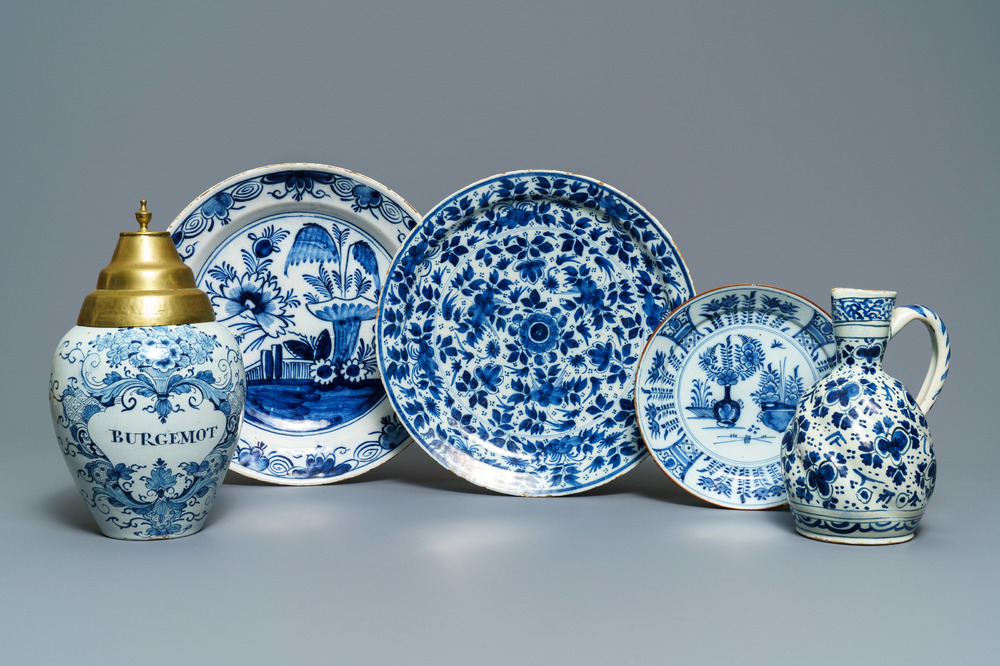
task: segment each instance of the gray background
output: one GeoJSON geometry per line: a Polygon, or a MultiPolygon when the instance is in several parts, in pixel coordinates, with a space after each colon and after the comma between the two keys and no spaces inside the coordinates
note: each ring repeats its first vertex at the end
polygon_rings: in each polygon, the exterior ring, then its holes
{"type": "MultiPolygon", "coordinates": [[[[0,23],[0,176],[4,375],[0,456],[0,652],[6,663],[44,663],[72,654],[78,663],[292,661],[320,657],[335,663],[896,663],[996,663],[998,491],[996,283],[1000,204],[1000,4],[994,2],[376,2],[6,3],[0,23]],[[603,179],[643,203],[671,231],[700,290],[749,281],[781,285],[828,308],[830,286],[898,289],[900,301],[928,304],[947,322],[955,345],[950,380],[930,417],[939,459],[939,485],[914,542],[873,549],[822,544],[796,536],[787,510],[748,513],[708,508],[676,488],[651,462],[595,492],[562,499],[515,499],[479,490],[440,468],[415,446],[358,481],[325,487],[285,488],[242,483],[230,475],[205,531],[187,540],[124,544],[99,536],[60,459],[45,406],[50,356],[143,197],[160,229],[203,190],[240,170],[282,161],[317,161],[357,170],[394,188],[422,212],[467,183],[506,169],[560,168],[603,179]]],[[[893,341],[886,366],[916,391],[926,368],[929,342],[918,325],[893,341]]]]}

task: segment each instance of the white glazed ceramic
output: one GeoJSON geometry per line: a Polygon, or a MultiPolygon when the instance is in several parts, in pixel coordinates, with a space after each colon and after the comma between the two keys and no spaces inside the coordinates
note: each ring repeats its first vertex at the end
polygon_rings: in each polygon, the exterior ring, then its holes
{"type": "Polygon", "coordinates": [[[789,503],[799,534],[819,540],[852,544],[890,544],[911,540],[934,489],[938,469],[925,416],[933,405],[947,377],[950,354],[949,340],[944,324],[936,314],[921,305],[895,306],[896,292],[836,288],[832,292],[834,330],[837,347],[837,364],[831,372],[803,395],[783,439],[782,462],[789,503]],[[911,321],[921,321],[932,335],[932,356],[929,369],[917,398],[913,398],[902,383],[883,372],[882,361],[889,340],[911,321]]]}
{"type": "Polygon", "coordinates": [[[829,316],[806,299],[791,292],[762,285],[735,285],[706,292],[681,305],[660,325],[643,352],[636,378],[636,416],[646,444],[660,468],[684,489],[706,501],[726,508],[763,509],[785,504],[786,496],[779,461],[780,441],[802,392],[830,369],[834,352],[833,329],[829,316]]]}
{"type": "Polygon", "coordinates": [[[378,319],[379,361],[386,388],[407,430],[436,461],[474,483],[502,493],[535,496],[576,493],[603,484],[633,468],[647,454],[640,442],[632,399],[633,375],[643,343],[664,314],[694,293],[688,271],[669,235],[650,214],[622,193],[593,179],[562,172],[526,171],[493,176],[457,192],[435,207],[407,240],[389,270],[378,319]]]}
{"type": "Polygon", "coordinates": [[[248,383],[245,422],[232,465],[234,471],[259,480],[288,485],[306,485],[330,483],[357,476],[389,460],[410,442],[384,393],[376,364],[374,328],[378,295],[393,255],[420,216],[398,194],[371,179],[345,169],[319,164],[278,164],[244,172],[212,187],[181,212],[168,229],[182,259],[194,270],[197,286],[208,293],[217,318],[235,336],[246,362],[248,383]]]}
{"type": "Polygon", "coordinates": [[[124,328],[73,327],[56,348],[50,382],[50,403],[57,439],[72,476],[104,535],[120,539],[143,540],[188,536],[201,529],[221,485],[238,438],[245,394],[245,375],[238,347],[226,328],[214,322],[183,325],[124,328]]]}

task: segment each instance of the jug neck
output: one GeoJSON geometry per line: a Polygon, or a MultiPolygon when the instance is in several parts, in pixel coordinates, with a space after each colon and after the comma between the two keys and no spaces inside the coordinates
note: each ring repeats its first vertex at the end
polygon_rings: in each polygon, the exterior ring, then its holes
{"type": "Polygon", "coordinates": [[[890,335],[890,322],[895,303],[896,292],[890,291],[881,291],[837,288],[832,290],[832,315],[837,347],[838,362],[853,365],[869,370],[880,369],[886,345],[890,335]]]}

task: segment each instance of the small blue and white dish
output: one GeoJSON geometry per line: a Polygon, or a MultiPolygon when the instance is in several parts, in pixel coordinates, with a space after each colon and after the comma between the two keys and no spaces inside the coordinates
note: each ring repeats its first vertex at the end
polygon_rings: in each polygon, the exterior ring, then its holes
{"type": "Polygon", "coordinates": [[[836,353],[832,321],[821,309],[795,293],[762,285],[736,285],[705,292],[680,306],[658,327],[641,356],[636,379],[636,413],[643,439],[660,468],[684,489],[710,503],[729,508],[764,509],[787,503],[779,457],[781,439],[803,392],[830,370],[836,353]]]}
{"type": "Polygon", "coordinates": [[[328,483],[354,477],[388,460],[410,442],[381,387],[375,353],[376,303],[393,254],[420,217],[399,195],[372,179],[341,168],[318,164],[277,164],[241,173],[209,189],[185,208],[168,229],[182,259],[194,270],[197,285],[208,293],[219,322],[231,331],[239,344],[246,364],[247,392],[244,426],[230,469],[269,483],[304,485],[328,483]]]}
{"type": "Polygon", "coordinates": [[[642,347],[661,317],[694,293],[689,273],[670,236],[648,212],[621,192],[588,177],[553,171],[518,171],[490,177],[453,194],[433,209],[405,242],[391,265],[380,303],[378,325],[378,364],[390,399],[409,433],[437,462],[473,483],[501,493],[529,496],[567,495],[599,486],[631,469],[647,455],[639,437],[632,396],[633,377],[642,347]]]}

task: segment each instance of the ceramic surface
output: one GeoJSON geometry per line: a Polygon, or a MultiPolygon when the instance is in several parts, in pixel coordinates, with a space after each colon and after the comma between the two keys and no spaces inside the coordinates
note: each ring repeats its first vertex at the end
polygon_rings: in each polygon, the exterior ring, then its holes
{"type": "Polygon", "coordinates": [[[913,305],[895,308],[895,292],[836,289],[833,293],[833,316],[837,342],[837,365],[830,374],[803,395],[783,439],[782,460],[785,483],[797,530],[803,535],[820,540],[856,544],[885,544],[910,540],[936,485],[937,466],[925,417],[946,380],[950,354],[948,337],[942,321],[930,309],[913,305]],[[888,340],[910,321],[922,321],[932,333],[933,349],[931,366],[917,400],[912,397],[901,382],[887,375],[881,367],[888,340]]]}
{"type": "Polygon", "coordinates": [[[588,178],[560,172],[524,171],[487,178],[455,194],[437,206],[407,240],[393,262],[382,298],[378,323],[380,368],[391,400],[412,437],[441,464],[474,483],[504,493],[526,495],[562,495],[593,488],[629,470],[645,456],[636,425],[631,390],[635,365],[646,338],[662,317],[694,292],[687,268],[668,234],[646,211],[619,191],[588,178]]]}
{"type": "Polygon", "coordinates": [[[237,337],[247,366],[248,385],[245,426],[231,466],[246,476],[276,483],[301,485],[332,482],[356,476],[381,464],[400,451],[409,440],[385,396],[377,370],[374,330],[377,302],[392,256],[420,216],[400,197],[374,180],[339,168],[315,164],[281,164],[249,171],[216,185],[190,204],[168,229],[183,260],[193,268],[198,286],[208,293],[218,319],[237,337]]]}
{"type": "Polygon", "coordinates": [[[701,294],[673,312],[659,327],[642,354],[636,381],[637,418],[644,440],[659,466],[682,487],[708,502],[729,508],[758,509],[782,505],[786,500],[779,459],[780,439],[804,390],[828,371],[835,351],[831,318],[810,302],[790,292],[760,285],[744,285],[723,288],[701,294]]]}
{"type": "Polygon", "coordinates": [[[74,327],[56,349],[50,383],[50,404],[58,442],[77,485],[102,530],[109,537],[138,540],[186,536],[199,530],[215,499],[236,445],[245,395],[245,377],[238,349],[227,329],[213,322],[187,325],[128,328],[74,327]]]}

